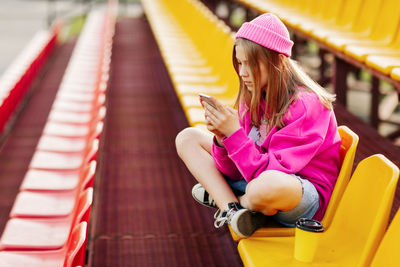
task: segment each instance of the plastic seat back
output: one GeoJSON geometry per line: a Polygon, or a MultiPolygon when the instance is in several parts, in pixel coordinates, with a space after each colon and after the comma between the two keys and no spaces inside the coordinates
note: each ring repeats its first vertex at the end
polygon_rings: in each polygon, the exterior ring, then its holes
{"type": "Polygon", "coordinates": [[[320,10],[317,10],[317,14],[314,15],[316,16],[311,16],[312,20],[318,22],[322,21],[323,22],[334,21],[339,14],[340,9],[342,5],[342,0],[322,0],[320,1],[313,1],[313,5],[318,6],[316,7],[320,10]]]}
{"type": "Polygon", "coordinates": [[[85,251],[86,245],[85,247],[87,236],[87,222],[83,222],[81,223],[75,227],[70,236],[68,243],[67,251],[64,264],[64,267],[70,267],[77,266],[79,265],[84,266],[85,262],[85,251]]]}
{"type": "Polygon", "coordinates": [[[74,224],[72,225],[76,225],[84,221],[87,222],[89,221],[91,207],[93,200],[93,188],[89,188],[85,190],[85,191],[81,193],[78,204],[77,204],[75,212],[75,217],[74,224]]]}
{"type": "Polygon", "coordinates": [[[396,34],[393,41],[392,48],[397,49],[398,49],[400,53],[400,24],[399,25],[399,26],[397,30],[396,34]]]}
{"type": "MultiPolygon", "coordinates": [[[[343,258],[349,255],[348,249],[352,250],[351,257],[363,266],[370,262],[379,242],[382,237],[387,224],[399,175],[399,168],[395,165],[383,155],[378,154],[368,157],[359,163],[347,187],[330,226],[324,234],[320,246],[327,247],[336,248],[335,255],[336,258],[343,258]]],[[[320,258],[329,257],[329,255],[320,254],[320,258]]],[[[325,252],[329,254],[333,252],[330,250],[325,252]]]]}
{"type": "Polygon", "coordinates": [[[337,128],[341,139],[341,145],[339,150],[341,162],[341,167],[336,184],[332,193],[331,198],[323,219],[322,222],[325,228],[328,228],[331,222],[343,194],[350,179],[355,156],[359,140],[358,134],[356,134],[346,126],[341,126],[337,128]]]}
{"type": "Polygon", "coordinates": [[[306,16],[318,16],[321,11],[323,8],[323,1],[314,2],[313,0],[305,0],[300,2],[302,3],[298,6],[297,11],[300,14],[306,16]]]}
{"type": "Polygon", "coordinates": [[[379,266],[391,267],[400,266],[400,254],[398,250],[398,246],[400,238],[400,211],[397,212],[382,240],[371,264],[372,267],[381,267],[379,266]]]}
{"type": "Polygon", "coordinates": [[[351,27],[355,22],[357,15],[357,14],[360,9],[363,2],[363,0],[354,0],[350,1],[343,1],[335,23],[338,26],[342,26],[347,28],[350,29],[351,27]]]}
{"type": "Polygon", "coordinates": [[[91,161],[86,168],[87,168],[83,174],[81,179],[82,179],[81,189],[84,190],[93,187],[94,183],[94,179],[97,163],[96,161],[91,161]]]}
{"type": "Polygon", "coordinates": [[[379,18],[376,22],[374,26],[371,36],[372,40],[380,40],[385,41],[389,44],[393,40],[398,27],[398,23],[400,20],[400,5],[398,0],[386,0],[382,6],[381,4],[381,8],[378,13],[379,14],[379,18]]]}
{"type": "Polygon", "coordinates": [[[381,0],[364,0],[362,4],[360,9],[358,11],[356,18],[356,20],[352,26],[353,26],[351,31],[354,32],[365,34],[367,34],[371,33],[374,23],[379,19],[377,10],[379,10],[381,5],[383,1],[381,0]]]}

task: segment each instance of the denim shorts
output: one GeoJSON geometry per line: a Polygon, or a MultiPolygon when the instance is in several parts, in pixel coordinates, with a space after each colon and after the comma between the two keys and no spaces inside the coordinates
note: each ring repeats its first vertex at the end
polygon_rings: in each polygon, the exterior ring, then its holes
{"type": "MultiPolygon", "coordinates": [[[[304,179],[294,174],[289,174],[295,177],[301,182],[302,186],[302,190],[303,194],[300,203],[296,207],[291,210],[287,211],[279,211],[271,217],[281,224],[290,227],[294,227],[297,220],[301,218],[307,218],[311,219],[315,214],[319,207],[319,196],[317,191],[313,184],[306,179],[304,179]]],[[[245,179],[239,180],[237,181],[226,178],[227,182],[230,186],[235,194],[235,195],[240,196],[244,194],[248,183],[245,179]]]]}

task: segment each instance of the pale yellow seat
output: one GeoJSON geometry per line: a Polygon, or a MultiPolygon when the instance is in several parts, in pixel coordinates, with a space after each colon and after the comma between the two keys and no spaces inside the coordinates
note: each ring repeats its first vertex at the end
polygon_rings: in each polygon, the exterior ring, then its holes
{"type": "MultiPolygon", "coordinates": [[[[325,228],[328,228],[331,222],[341,198],[346,187],[350,179],[355,155],[357,148],[359,140],[359,136],[346,126],[340,126],[338,129],[341,139],[340,156],[342,164],[334,190],[333,190],[331,198],[323,219],[322,222],[325,228]]],[[[260,229],[255,232],[252,237],[290,236],[294,236],[294,228],[284,227],[275,224],[275,226],[260,229]]],[[[232,238],[236,241],[240,239],[231,229],[232,238]]]]}
{"type": "Polygon", "coordinates": [[[372,55],[367,57],[366,60],[366,65],[375,69],[384,74],[388,75],[390,74],[392,69],[396,67],[400,67],[400,52],[396,55],[388,56],[376,55],[372,55]]]}
{"type": "MultiPolygon", "coordinates": [[[[399,168],[382,155],[372,155],[359,163],[347,187],[330,226],[324,233],[313,233],[319,235],[319,243],[314,261],[306,266],[368,266],[384,234],[391,209],[399,175],[399,168]]],[[[305,264],[294,259],[293,255],[294,249],[294,236],[289,237],[258,237],[240,240],[238,247],[239,252],[245,266],[304,266],[305,264]]]]}
{"type": "MultiPolygon", "coordinates": [[[[360,56],[364,56],[366,65],[374,69],[375,69],[384,74],[389,75],[392,69],[400,66],[400,25],[397,32],[396,38],[392,44],[388,46],[384,47],[353,47],[355,48],[348,47],[349,51],[354,55],[360,56]]],[[[399,19],[400,22],[400,16],[399,19]]]]}
{"type": "Polygon", "coordinates": [[[400,81],[400,67],[395,67],[397,68],[392,69],[390,76],[395,80],[400,81]]]}

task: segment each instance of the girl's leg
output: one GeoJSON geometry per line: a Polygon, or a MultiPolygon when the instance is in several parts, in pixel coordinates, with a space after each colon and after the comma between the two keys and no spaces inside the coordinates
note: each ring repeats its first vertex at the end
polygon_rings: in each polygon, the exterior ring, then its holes
{"type": "Polygon", "coordinates": [[[207,191],[215,201],[221,210],[228,210],[228,203],[234,202],[238,202],[238,200],[227,183],[224,177],[218,170],[211,155],[211,151],[213,139],[213,135],[200,129],[192,127],[193,128],[186,128],[179,133],[176,138],[176,146],[178,154],[194,177],[207,191]]]}
{"type": "Polygon", "coordinates": [[[279,171],[274,171],[272,170],[263,172],[259,177],[253,180],[247,185],[245,194],[240,199],[240,203],[242,206],[251,210],[259,211],[266,215],[273,215],[280,211],[287,211],[296,207],[300,202],[302,198],[302,184],[296,177],[279,171]]]}

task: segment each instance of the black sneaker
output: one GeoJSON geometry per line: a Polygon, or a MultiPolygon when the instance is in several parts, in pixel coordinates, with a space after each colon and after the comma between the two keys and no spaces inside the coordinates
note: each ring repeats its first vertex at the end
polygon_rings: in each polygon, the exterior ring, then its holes
{"type": "Polygon", "coordinates": [[[200,183],[197,184],[192,187],[192,195],[195,200],[199,203],[208,207],[217,208],[218,208],[215,202],[212,198],[200,183]]]}
{"type": "Polygon", "coordinates": [[[226,223],[230,225],[233,231],[240,237],[248,237],[252,235],[256,230],[263,227],[267,225],[269,217],[259,212],[252,211],[241,207],[239,203],[228,203],[229,210],[223,211],[216,215],[214,226],[218,228],[226,223]]]}

